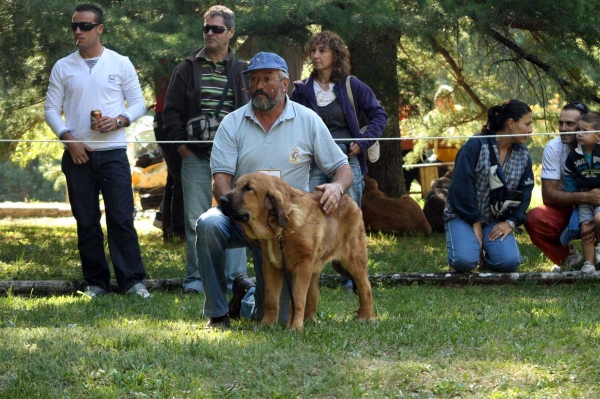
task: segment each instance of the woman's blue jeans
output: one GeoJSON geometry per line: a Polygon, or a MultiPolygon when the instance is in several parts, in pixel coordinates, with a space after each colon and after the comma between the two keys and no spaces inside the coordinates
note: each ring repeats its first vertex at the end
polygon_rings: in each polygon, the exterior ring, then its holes
{"type": "Polygon", "coordinates": [[[517,242],[513,233],[510,233],[502,242],[499,238],[492,242],[487,238],[493,227],[499,222],[496,221],[482,226],[483,236],[482,249],[474,233],[472,225],[458,218],[449,221],[445,222],[445,229],[448,259],[449,265],[457,272],[470,272],[476,268],[481,258],[481,250],[483,250],[488,269],[497,272],[505,273],[517,271],[519,265],[521,264],[522,260],[517,242]]]}

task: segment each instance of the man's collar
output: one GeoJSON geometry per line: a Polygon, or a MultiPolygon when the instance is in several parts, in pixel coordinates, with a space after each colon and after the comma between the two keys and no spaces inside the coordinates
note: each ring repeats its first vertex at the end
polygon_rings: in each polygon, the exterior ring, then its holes
{"type": "MultiPolygon", "coordinates": [[[[196,56],[197,58],[201,58],[204,61],[208,61],[206,60],[212,61],[208,56],[206,47],[202,47],[196,56]]],[[[232,60],[234,56],[231,47],[228,47],[228,51],[227,55],[223,61],[228,62],[232,60]]]]}
{"type": "MultiPolygon", "coordinates": [[[[285,105],[278,119],[279,120],[285,120],[294,118],[296,116],[296,112],[294,108],[293,102],[289,98],[286,93],[285,100],[285,105]]],[[[251,99],[245,107],[244,113],[244,117],[247,118],[256,119],[254,110],[251,99]]]]}

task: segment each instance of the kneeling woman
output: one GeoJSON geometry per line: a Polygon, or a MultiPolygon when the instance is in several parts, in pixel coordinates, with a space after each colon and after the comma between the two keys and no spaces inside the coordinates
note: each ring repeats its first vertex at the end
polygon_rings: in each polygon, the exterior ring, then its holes
{"type": "Polygon", "coordinates": [[[512,136],[532,133],[532,115],[530,107],[524,103],[515,99],[506,101],[503,105],[491,107],[488,111],[488,120],[482,131],[471,138],[462,146],[455,161],[454,176],[449,192],[444,214],[448,259],[451,269],[458,272],[469,272],[476,268],[480,260],[487,263],[487,269],[498,272],[515,272],[522,260],[516,240],[513,234],[515,228],[526,222],[526,211],[529,205],[534,184],[531,159],[525,144],[528,136],[512,136]],[[513,200],[504,203],[512,205],[502,211],[498,210],[498,193],[497,184],[499,180],[504,183],[505,195],[512,195],[513,200]],[[490,178],[495,189],[490,189],[490,178]]]}

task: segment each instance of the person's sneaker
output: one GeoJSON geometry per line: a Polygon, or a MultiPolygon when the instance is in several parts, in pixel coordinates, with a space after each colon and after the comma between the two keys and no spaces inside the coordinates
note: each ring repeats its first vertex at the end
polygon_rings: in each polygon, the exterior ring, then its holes
{"type": "Polygon", "coordinates": [[[236,319],[240,317],[241,303],[246,293],[250,288],[255,287],[255,283],[244,273],[236,275],[232,284],[232,292],[233,294],[231,299],[229,302],[229,315],[232,319],[236,319]]]}
{"type": "Polygon", "coordinates": [[[96,297],[105,295],[109,294],[109,292],[100,287],[96,286],[87,286],[84,292],[84,294],[92,298],[96,298],[96,297]]]}
{"type": "Polygon", "coordinates": [[[139,296],[144,299],[152,298],[151,297],[151,295],[146,287],[143,283],[137,283],[126,292],[129,294],[135,294],[139,296]]]}
{"type": "Polygon", "coordinates": [[[587,261],[585,261],[581,269],[581,273],[587,274],[594,273],[595,273],[596,270],[594,266],[591,262],[587,261]]]}
{"type": "Polygon", "coordinates": [[[230,317],[229,315],[225,315],[223,316],[214,318],[210,318],[208,322],[205,327],[207,329],[221,329],[230,327],[230,317]]]}
{"type": "Polygon", "coordinates": [[[550,272],[553,273],[560,273],[562,272],[562,268],[558,265],[555,264],[551,267],[550,272]]]}
{"type": "Polygon", "coordinates": [[[184,289],[184,294],[193,295],[199,294],[201,292],[196,289],[191,287],[188,287],[184,289]]]}
{"type": "Polygon", "coordinates": [[[342,285],[342,289],[348,291],[352,291],[354,290],[354,286],[353,281],[351,278],[344,283],[342,285]]]}
{"type": "Polygon", "coordinates": [[[159,229],[162,229],[162,212],[158,211],[159,212],[156,212],[155,218],[153,222],[153,226],[159,229]]]}
{"type": "Polygon", "coordinates": [[[569,254],[565,259],[563,262],[564,269],[567,271],[572,270],[575,266],[581,262],[583,258],[581,254],[579,253],[575,247],[571,246],[570,245],[570,250],[569,254]]]}

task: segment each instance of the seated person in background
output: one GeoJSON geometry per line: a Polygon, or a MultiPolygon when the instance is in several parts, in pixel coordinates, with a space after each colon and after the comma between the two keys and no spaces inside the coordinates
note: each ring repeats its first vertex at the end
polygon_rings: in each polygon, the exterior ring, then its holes
{"type": "MultiPolygon", "coordinates": [[[[582,115],[588,112],[587,106],[578,102],[568,102],[562,109],[559,121],[559,128],[560,136],[549,141],[544,149],[542,163],[542,196],[544,204],[535,208],[527,213],[527,221],[525,227],[533,244],[541,250],[554,264],[551,270],[558,273],[564,268],[568,269],[579,263],[582,258],[580,254],[573,245],[562,246],[560,240],[561,232],[568,226],[574,204],[588,203],[596,206],[600,205],[600,188],[585,192],[566,192],[563,175],[564,167],[567,156],[578,145],[574,133],[578,130],[577,123],[582,115]]],[[[581,225],[581,236],[584,241],[594,241],[595,234],[592,221],[590,220],[581,225]]]]}
{"type": "MultiPolygon", "coordinates": [[[[458,113],[462,110],[462,106],[454,103],[453,94],[453,88],[447,85],[441,85],[436,92],[434,96],[435,109],[428,113],[425,117],[425,123],[428,127],[430,136],[437,136],[441,135],[449,137],[459,135],[458,128],[455,121],[458,113]]],[[[436,163],[437,162],[454,162],[458,151],[456,146],[443,140],[439,139],[433,142],[433,154],[428,158],[428,162],[436,163]]],[[[446,167],[440,167],[439,174],[442,175],[449,169],[446,167]]]]}
{"type": "Polygon", "coordinates": [[[527,104],[514,99],[488,109],[488,121],[479,134],[467,140],[457,155],[454,171],[454,178],[450,187],[444,214],[448,259],[451,269],[458,272],[469,272],[476,268],[480,259],[484,259],[489,269],[499,272],[515,272],[522,260],[513,230],[526,221],[526,209],[529,205],[534,184],[531,159],[525,144],[529,137],[511,135],[532,133],[532,112],[527,104]],[[504,174],[504,185],[507,189],[522,191],[521,203],[495,217],[490,206],[490,171],[496,169],[498,175],[504,174]]]}
{"type": "MultiPolygon", "coordinates": [[[[600,147],[598,143],[600,139],[600,134],[592,131],[600,131],[600,113],[594,112],[589,112],[581,116],[578,122],[578,132],[576,136],[579,145],[569,154],[565,163],[564,174],[566,192],[584,192],[596,188],[600,188],[600,147]]],[[[579,213],[579,223],[583,224],[592,219],[596,238],[595,250],[593,240],[582,240],[582,245],[585,262],[581,269],[582,273],[595,273],[595,262],[600,262],[600,206],[595,206],[583,203],[578,205],[579,213]]]]}

